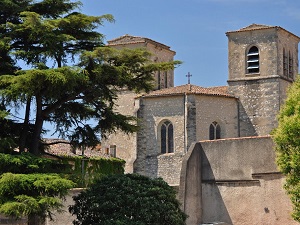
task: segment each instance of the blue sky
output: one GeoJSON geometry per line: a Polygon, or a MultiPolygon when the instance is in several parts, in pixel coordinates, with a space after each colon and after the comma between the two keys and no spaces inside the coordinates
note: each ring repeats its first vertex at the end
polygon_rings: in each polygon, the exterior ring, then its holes
{"type": "Polygon", "coordinates": [[[183,64],[178,67],[175,71],[175,85],[179,85],[188,83],[185,75],[189,72],[192,74],[191,83],[202,86],[213,86],[226,85],[228,72],[227,61],[227,39],[225,32],[239,29],[253,23],[277,26],[280,26],[300,37],[300,1],[294,0],[189,0],[185,1],[181,0],[154,0],[150,1],[134,0],[82,0],[83,5],[81,9],[84,14],[95,15],[112,14],[115,19],[115,23],[106,23],[98,30],[106,36],[106,41],[127,34],[138,36],[146,37],[170,46],[172,50],[176,51],[175,59],[183,61],[183,64]]]}

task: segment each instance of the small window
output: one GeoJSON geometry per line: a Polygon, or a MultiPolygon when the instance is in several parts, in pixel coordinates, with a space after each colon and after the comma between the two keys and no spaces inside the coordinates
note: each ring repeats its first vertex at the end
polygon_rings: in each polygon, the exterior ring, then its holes
{"type": "Polygon", "coordinates": [[[171,122],[169,121],[165,121],[161,126],[160,131],[161,129],[161,153],[170,153],[174,152],[173,135],[173,126],[171,122]]]}
{"type": "Polygon", "coordinates": [[[252,46],[249,50],[247,54],[247,73],[250,74],[255,73],[259,73],[259,51],[257,47],[256,46],[252,46]]]}
{"type": "Polygon", "coordinates": [[[159,70],[158,72],[157,79],[158,85],[157,83],[158,87],[158,90],[161,89],[161,75],[159,70]]]}
{"type": "Polygon", "coordinates": [[[209,139],[211,140],[220,139],[221,137],[221,129],[219,124],[215,121],[210,125],[209,130],[209,139]]]}
{"type": "Polygon", "coordinates": [[[110,145],[109,150],[109,155],[112,157],[116,157],[116,145],[110,145]]]}
{"type": "Polygon", "coordinates": [[[164,87],[167,88],[168,86],[168,78],[167,74],[168,76],[167,71],[165,71],[164,74],[164,84],[165,82],[164,87]]]}

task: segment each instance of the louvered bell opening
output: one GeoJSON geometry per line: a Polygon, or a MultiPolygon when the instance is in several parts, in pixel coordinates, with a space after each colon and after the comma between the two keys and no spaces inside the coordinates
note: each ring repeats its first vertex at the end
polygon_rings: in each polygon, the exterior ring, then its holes
{"type": "Polygon", "coordinates": [[[257,48],[253,49],[251,48],[248,54],[247,55],[247,72],[250,73],[259,73],[259,55],[258,50],[257,48]],[[252,50],[254,51],[251,51],[252,50]]]}

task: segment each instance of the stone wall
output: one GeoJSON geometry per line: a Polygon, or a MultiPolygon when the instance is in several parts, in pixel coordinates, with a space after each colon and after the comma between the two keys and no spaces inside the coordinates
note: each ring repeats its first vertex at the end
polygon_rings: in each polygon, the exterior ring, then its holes
{"type": "Polygon", "coordinates": [[[69,191],[69,193],[66,197],[62,211],[63,212],[54,212],[53,219],[54,220],[51,220],[48,218],[45,225],[73,225],[73,220],[76,219],[76,216],[71,215],[68,210],[69,206],[74,204],[73,197],[74,196],[78,195],[83,189],[79,188],[75,189],[73,189],[69,191]]]}
{"type": "Polygon", "coordinates": [[[163,177],[173,184],[178,184],[179,180],[179,174],[180,172],[169,169],[172,168],[180,168],[182,154],[185,152],[186,146],[185,139],[184,112],[185,114],[184,96],[172,96],[167,98],[158,97],[144,98],[140,98],[140,108],[138,112],[138,116],[143,118],[140,125],[141,127],[137,134],[138,139],[137,146],[137,159],[134,164],[134,172],[151,177],[163,177]],[[165,120],[169,120],[173,124],[174,136],[174,153],[170,153],[163,156],[161,155],[160,138],[160,126],[165,120]],[[175,164],[168,164],[171,162],[175,164]],[[172,175],[170,176],[169,171],[172,175]]]}
{"type": "Polygon", "coordinates": [[[299,38],[292,34],[280,29],[278,32],[278,46],[277,61],[278,59],[277,74],[278,74],[287,79],[290,80],[291,79],[286,76],[284,75],[283,70],[283,49],[285,50],[286,54],[290,53],[293,59],[293,76],[291,80],[294,80],[296,75],[298,74],[298,46],[299,38]]]}
{"type": "MultiPolygon", "coordinates": [[[[176,53],[175,51],[170,50],[170,47],[160,43],[147,38],[137,37],[135,36],[125,35],[121,37],[116,41],[109,41],[109,46],[119,49],[126,48],[134,49],[139,48],[143,48],[152,53],[151,60],[155,62],[172,62],[176,53]]],[[[174,70],[170,70],[168,71],[161,71],[154,74],[155,79],[154,84],[155,89],[159,89],[163,88],[172,87],[174,86],[174,70]]]]}
{"type": "Polygon", "coordinates": [[[184,158],[182,163],[180,187],[179,191],[180,195],[180,199],[183,204],[187,202],[192,203],[196,206],[200,203],[199,209],[196,214],[192,207],[184,209],[189,216],[187,225],[197,225],[200,223],[210,223],[218,221],[230,224],[245,225],[253,224],[262,225],[299,224],[292,220],[290,215],[292,208],[290,201],[283,188],[284,177],[278,171],[275,162],[275,154],[273,148],[273,143],[270,137],[252,137],[198,142],[189,152],[184,158]],[[194,192],[200,188],[203,194],[197,196],[191,195],[185,190],[189,189],[189,192],[194,192]],[[200,157],[200,168],[191,162],[195,162],[198,157],[200,157]],[[201,178],[201,184],[197,185],[194,180],[197,176],[201,178]]]}
{"type": "MultiPolygon", "coordinates": [[[[127,134],[119,130],[115,131],[117,132],[111,134],[107,136],[107,139],[102,139],[101,143],[103,152],[108,148],[109,149],[111,145],[116,145],[116,157],[126,160],[125,171],[127,173],[133,173],[133,164],[136,158],[136,133],[131,134],[127,134]]],[[[135,100],[136,94],[131,91],[121,91],[118,97],[118,101],[116,103],[118,112],[124,115],[135,116],[137,109],[135,104],[135,100]]]]}
{"type": "MultiPolygon", "coordinates": [[[[267,135],[277,125],[276,116],[282,103],[286,96],[285,92],[286,88],[294,79],[298,71],[298,46],[299,38],[284,29],[277,27],[268,27],[270,28],[242,30],[227,33],[228,39],[228,49],[229,77],[228,81],[229,87],[229,92],[239,98],[240,102],[239,107],[240,121],[240,136],[254,136],[267,135]],[[258,47],[259,51],[259,72],[255,73],[247,73],[247,53],[252,46],[258,47]],[[291,55],[292,61],[293,74],[292,77],[284,75],[283,68],[283,48],[287,55],[291,55]]],[[[292,62],[288,60],[288,63],[292,62]]]]}
{"type": "Polygon", "coordinates": [[[252,31],[236,32],[227,34],[228,38],[228,56],[229,76],[229,80],[233,80],[240,79],[248,77],[257,76],[261,77],[273,75],[277,74],[277,31],[274,27],[273,29],[253,30],[252,31]],[[247,62],[247,52],[251,46],[256,45],[259,49],[260,70],[259,74],[247,74],[247,62]]]}
{"type": "Polygon", "coordinates": [[[141,98],[140,103],[140,108],[138,112],[138,117],[144,118],[141,122],[141,129],[137,135],[137,159],[134,165],[134,171],[141,174],[152,177],[161,177],[166,180],[169,184],[175,185],[179,185],[180,169],[183,155],[186,153],[192,143],[198,140],[205,140],[209,139],[209,127],[212,122],[217,121],[221,127],[221,138],[238,137],[238,123],[237,112],[238,114],[237,101],[235,98],[228,98],[215,96],[188,94],[182,94],[182,95],[150,97],[141,98]],[[171,121],[174,127],[174,153],[160,154],[160,126],[165,119],[171,121]]]}
{"type": "Polygon", "coordinates": [[[239,109],[240,135],[241,137],[250,136],[255,136],[268,135],[272,129],[273,129],[277,126],[276,116],[279,111],[281,102],[280,80],[279,76],[275,77],[271,77],[262,79],[257,79],[234,81],[228,81],[229,85],[229,91],[236,96],[239,97],[239,109]]]}
{"type": "Polygon", "coordinates": [[[229,138],[238,137],[239,135],[238,112],[238,108],[237,99],[233,98],[229,98],[213,96],[197,95],[196,98],[196,127],[197,125],[196,141],[205,140],[209,140],[209,127],[212,122],[216,121],[220,124],[221,130],[221,138],[229,138]]]}

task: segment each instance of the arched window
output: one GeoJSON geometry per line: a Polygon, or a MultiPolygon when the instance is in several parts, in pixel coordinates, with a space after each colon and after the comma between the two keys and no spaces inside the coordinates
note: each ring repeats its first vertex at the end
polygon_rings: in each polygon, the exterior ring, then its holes
{"type": "Polygon", "coordinates": [[[259,51],[257,47],[256,46],[252,46],[249,50],[247,54],[247,73],[251,74],[252,73],[259,73],[259,51]]]}
{"type": "Polygon", "coordinates": [[[290,51],[289,52],[289,64],[288,62],[289,66],[289,70],[288,75],[289,73],[289,78],[293,78],[293,57],[290,51]]]}
{"type": "Polygon", "coordinates": [[[221,129],[219,124],[215,121],[213,122],[212,123],[209,128],[209,139],[211,140],[220,139],[221,137],[221,129]]]}
{"type": "Polygon", "coordinates": [[[173,126],[171,122],[169,121],[165,121],[161,126],[161,153],[170,153],[174,152],[173,137],[173,126]]]}
{"type": "Polygon", "coordinates": [[[283,75],[287,77],[288,75],[288,57],[286,52],[284,47],[283,49],[283,75]]]}

